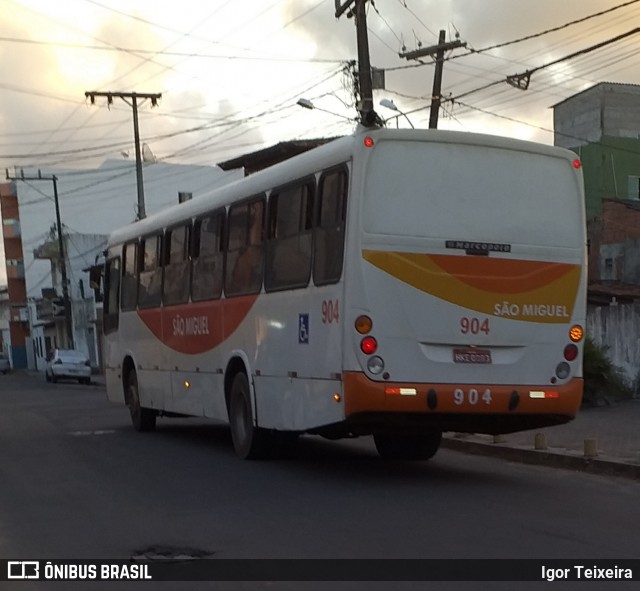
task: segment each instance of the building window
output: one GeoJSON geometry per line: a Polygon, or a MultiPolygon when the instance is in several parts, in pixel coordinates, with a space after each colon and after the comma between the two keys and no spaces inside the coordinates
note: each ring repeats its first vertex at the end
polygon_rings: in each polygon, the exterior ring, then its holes
{"type": "Polygon", "coordinates": [[[628,178],[628,193],[627,198],[630,200],[640,200],[640,176],[636,176],[630,175],[628,178]]]}

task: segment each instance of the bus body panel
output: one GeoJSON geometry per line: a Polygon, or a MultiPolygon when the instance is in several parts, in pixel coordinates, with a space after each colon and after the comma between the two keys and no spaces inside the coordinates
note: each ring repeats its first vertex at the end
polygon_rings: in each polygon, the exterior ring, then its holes
{"type": "Polygon", "coordinates": [[[373,133],[374,146],[355,159],[353,183],[362,183],[362,198],[349,217],[358,231],[349,236],[346,280],[351,323],[345,343],[345,402],[347,419],[357,422],[368,413],[404,414],[403,405],[412,413],[440,414],[440,425],[479,432],[506,432],[523,428],[522,419],[485,420],[482,427],[471,420],[455,421],[449,414],[494,412],[496,399],[503,399],[497,415],[506,411],[504,401],[516,390],[520,396],[519,412],[530,416],[530,427],[556,423],[569,421],[576,414],[582,395],[582,342],[574,359],[566,363],[564,355],[572,325],[585,326],[586,275],[583,190],[581,172],[574,168],[575,155],[563,150],[498,140],[478,143],[473,135],[460,145],[437,136],[398,140],[373,133]],[[384,371],[373,375],[366,366],[370,355],[361,350],[362,335],[350,327],[361,314],[369,316],[374,324],[370,334],[378,341],[375,354],[384,361],[384,371]],[[492,406],[468,408],[451,403],[455,394],[470,392],[481,398],[484,392],[492,392],[492,406]],[[437,412],[428,408],[424,399],[431,389],[438,394],[437,412]],[[559,378],[555,373],[560,363],[570,364],[570,374],[559,378]],[[385,388],[417,393],[384,396],[385,388]],[[541,391],[563,399],[537,398],[541,391]]]}

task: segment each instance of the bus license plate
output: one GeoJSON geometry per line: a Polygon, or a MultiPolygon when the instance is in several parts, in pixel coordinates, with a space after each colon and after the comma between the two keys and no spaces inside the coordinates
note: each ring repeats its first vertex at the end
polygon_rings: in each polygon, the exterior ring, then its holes
{"type": "Polygon", "coordinates": [[[455,363],[476,364],[491,364],[492,362],[491,351],[486,349],[464,348],[453,349],[453,360],[455,363]]]}

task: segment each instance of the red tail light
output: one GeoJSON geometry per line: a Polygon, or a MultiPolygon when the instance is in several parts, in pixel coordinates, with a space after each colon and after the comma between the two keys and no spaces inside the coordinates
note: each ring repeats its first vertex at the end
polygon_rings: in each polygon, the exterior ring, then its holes
{"type": "Polygon", "coordinates": [[[568,361],[572,361],[576,359],[578,355],[578,347],[574,344],[569,344],[565,347],[564,352],[564,358],[568,361]]]}
{"type": "Polygon", "coordinates": [[[363,353],[367,355],[370,355],[376,352],[378,344],[376,339],[371,336],[367,336],[361,340],[360,347],[363,353]]]}

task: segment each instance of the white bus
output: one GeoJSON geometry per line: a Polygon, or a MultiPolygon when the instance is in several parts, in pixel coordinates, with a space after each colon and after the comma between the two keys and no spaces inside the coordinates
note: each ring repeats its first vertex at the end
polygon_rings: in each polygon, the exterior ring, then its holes
{"type": "Polygon", "coordinates": [[[229,422],[234,449],[241,458],[259,457],[272,449],[273,443],[306,433],[338,438],[372,435],[381,457],[427,459],[437,451],[443,431],[497,434],[569,422],[575,415],[582,399],[582,344],[585,319],[586,247],[582,171],[575,153],[544,145],[490,136],[432,130],[372,129],[359,131],[113,232],[109,240],[106,260],[104,319],[107,398],[128,405],[136,430],[152,430],[159,415],[200,416],[229,422]]]}

